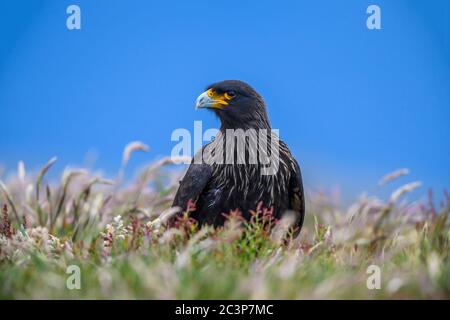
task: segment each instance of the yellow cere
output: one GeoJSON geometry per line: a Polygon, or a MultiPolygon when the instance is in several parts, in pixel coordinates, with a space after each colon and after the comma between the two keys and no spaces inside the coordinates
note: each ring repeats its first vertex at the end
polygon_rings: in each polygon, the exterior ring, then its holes
{"type": "Polygon", "coordinates": [[[213,106],[213,107],[218,108],[222,108],[220,107],[228,105],[227,99],[228,101],[230,100],[234,97],[231,97],[228,93],[220,94],[211,89],[208,89],[207,92],[208,97],[209,97],[215,102],[213,106]]]}

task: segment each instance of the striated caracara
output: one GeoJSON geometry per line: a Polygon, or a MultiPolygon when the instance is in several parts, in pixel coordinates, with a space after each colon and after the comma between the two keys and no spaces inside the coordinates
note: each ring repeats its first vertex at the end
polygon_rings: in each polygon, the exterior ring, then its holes
{"type": "Polygon", "coordinates": [[[287,211],[295,212],[296,225],[300,229],[303,223],[305,208],[304,194],[300,169],[298,164],[291,154],[286,144],[280,140],[272,131],[263,98],[248,84],[237,80],[227,80],[210,85],[197,99],[195,108],[206,108],[211,110],[219,117],[221,124],[220,131],[215,139],[198,151],[179,186],[173,204],[185,210],[189,199],[195,203],[195,211],[191,212],[191,216],[202,224],[222,225],[225,220],[224,214],[236,209],[240,210],[244,218],[250,219],[250,210],[255,210],[260,202],[266,208],[272,208],[275,218],[279,218],[287,211]]]}

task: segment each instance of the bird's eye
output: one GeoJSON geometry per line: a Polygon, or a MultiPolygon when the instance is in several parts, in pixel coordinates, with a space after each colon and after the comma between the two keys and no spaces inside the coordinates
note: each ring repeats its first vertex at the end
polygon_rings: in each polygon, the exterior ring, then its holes
{"type": "Polygon", "coordinates": [[[230,100],[234,98],[236,95],[235,91],[227,91],[224,95],[226,99],[230,100]]]}

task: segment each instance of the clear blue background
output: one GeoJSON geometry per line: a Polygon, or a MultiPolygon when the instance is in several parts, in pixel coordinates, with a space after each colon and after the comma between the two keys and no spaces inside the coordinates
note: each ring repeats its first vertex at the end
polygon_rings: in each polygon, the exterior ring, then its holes
{"type": "Polygon", "coordinates": [[[218,127],[218,120],[207,111],[196,112],[193,107],[194,100],[207,84],[224,79],[241,79],[250,83],[265,97],[273,127],[277,128],[303,167],[306,187],[314,189],[341,187],[344,195],[354,195],[364,190],[382,193],[376,185],[380,176],[399,167],[409,167],[413,176],[403,182],[418,178],[425,183],[419,194],[426,194],[428,186],[439,192],[450,185],[450,127],[450,1],[375,0],[371,1],[159,1],[133,0],[127,1],[85,0],[74,1],[0,0],[0,161],[11,173],[19,160],[24,160],[28,169],[36,169],[56,154],[59,158],[56,172],[66,165],[82,165],[89,154],[97,154],[96,168],[113,175],[119,167],[124,145],[132,140],[142,140],[150,145],[151,153],[133,156],[128,173],[145,163],[169,154],[174,144],[169,138],[176,127],[192,129],[194,120],[204,120],[203,128],[218,127]],[[382,30],[372,32],[366,28],[366,9],[369,4],[378,4],[382,11],[382,30]],[[81,6],[82,30],[69,31],[66,27],[66,9],[71,3],[81,6]]]}

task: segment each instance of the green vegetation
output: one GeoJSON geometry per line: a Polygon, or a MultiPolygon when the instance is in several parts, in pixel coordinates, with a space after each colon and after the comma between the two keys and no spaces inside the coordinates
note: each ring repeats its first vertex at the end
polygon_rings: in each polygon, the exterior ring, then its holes
{"type": "MultiPolygon", "coordinates": [[[[449,224],[450,200],[448,194],[439,209],[427,202],[406,203],[401,197],[418,185],[409,184],[395,191],[385,204],[373,197],[363,196],[345,211],[330,202],[324,194],[309,194],[305,225],[299,237],[291,238],[289,216],[275,222],[264,208],[256,208],[251,222],[245,223],[238,212],[230,212],[224,228],[199,227],[186,211],[170,229],[165,222],[175,214],[169,208],[179,179],[161,168],[172,161],[164,159],[144,169],[134,183],[122,184],[123,169],[115,181],[105,180],[85,170],[66,170],[59,184],[47,184],[44,177],[54,161],[49,162],[37,176],[28,175],[20,164],[18,174],[0,185],[0,202],[3,208],[0,226],[0,299],[42,298],[111,299],[289,299],[356,298],[363,299],[450,298],[449,224]],[[375,264],[381,269],[381,290],[368,290],[366,283],[369,275],[366,268],[375,264]],[[66,286],[69,265],[78,265],[81,271],[81,289],[69,290],[66,286]]],[[[123,167],[134,150],[145,150],[144,146],[134,143],[125,151],[123,167]]]]}

